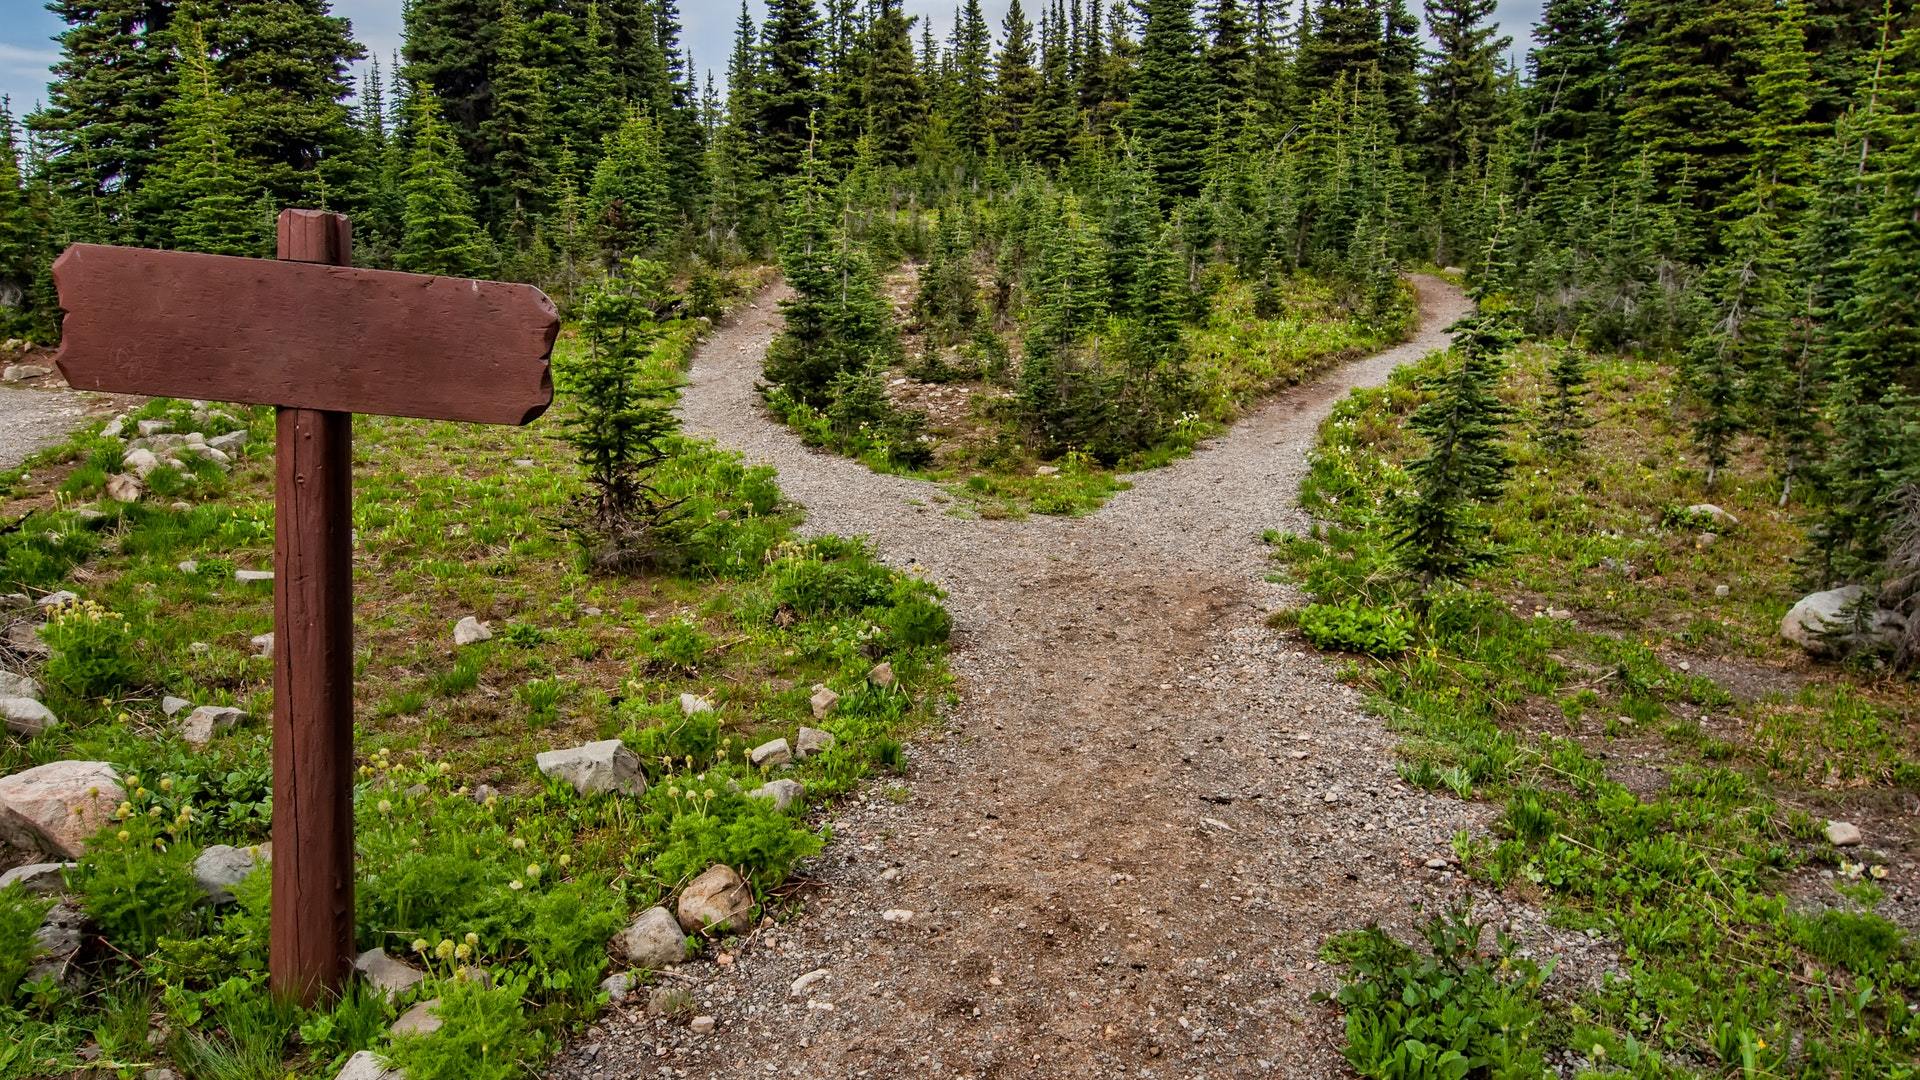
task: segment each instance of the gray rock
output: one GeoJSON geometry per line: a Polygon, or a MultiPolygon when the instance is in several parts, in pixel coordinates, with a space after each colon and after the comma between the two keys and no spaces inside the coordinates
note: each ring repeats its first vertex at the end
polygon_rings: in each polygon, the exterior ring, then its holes
{"type": "Polygon", "coordinates": [[[645,910],[616,940],[619,951],[629,964],[648,970],[655,970],[684,962],[687,955],[686,934],[672,912],[660,905],[645,910]]]}
{"type": "Polygon", "coordinates": [[[173,426],[171,422],[161,419],[147,419],[138,421],[136,427],[141,437],[148,437],[173,432],[173,426]]]}
{"type": "Polygon", "coordinates": [[[0,594],[0,613],[15,611],[24,611],[31,610],[34,606],[33,600],[25,594],[21,593],[0,594]]]}
{"type": "Polygon", "coordinates": [[[361,1050],[352,1055],[336,1076],[334,1080],[404,1080],[404,1073],[399,1070],[388,1068],[374,1052],[369,1050],[361,1050]]]}
{"type": "Polygon", "coordinates": [[[142,1080],[179,1080],[178,1074],[170,1068],[161,1067],[143,1070],[142,1080]]]}
{"type": "Polygon", "coordinates": [[[1874,653],[1896,648],[1905,631],[1905,619],[1898,613],[1883,609],[1866,611],[1861,625],[1855,625],[1854,612],[1864,604],[1868,604],[1866,591],[1860,585],[1850,585],[1842,588],[1813,593],[1797,602],[1783,620],[1780,630],[1782,637],[1796,644],[1812,656],[1837,657],[1859,652],[1874,653]]]}
{"type": "Polygon", "coordinates": [[[763,767],[789,763],[792,759],[792,753],[786,738],[777,738],[753,748],[750,752],[750,760],[753,765],[763,767]]]}
{"type": "Polygon", "coordinates": [[[37,701],[41,698],[41,688],[35,680],[28,676],[0,669],[0,697],[31,699],[37,701]]]}
{"type": "Polygon", "coordinates": [[[743,930],[748,926],[754,902],[752,889],[733,868],[717,863],[699,875],[683,889],[676,906],[676,914],[681,927],[690,933],[700,933],[743,930]]]}
{"type": "Polygon", "coordinates": [[[891,689],[895,685],[896,677],[890,661],[882,661],[874,666],[869,672],[867,677],[869,682],[883,689],[891,689]]]}
{"type": "Polygon", "coordinates": [[[692,1018],[689,1022],[689,1029],[693,1034],[700,1035],[710,1034],[715,1028],[716,1024],[715,1018],[710,1015],[699,1015],[692,1018]]]}
{"type": "Polygon", "coordinates": [[[191,708],[192,704],[189,700],[175,696],[163,696],[161,706],[163,714],[170,717],[175,715],[184,710],[191,708]]]}
{"type": "Polygon", "coordinates": [[[196,560],[184,560],[176,564],[176,568],[180,573],[191,575],[198,573],[199,565],[196,560]]]}
{"type": "Polygon", "coordinates": [[[458,621],[453,631],[453,639],[456,646],[466,646],[489,640],[492,636],[489,625],[472,616],[465,616],[458,621]]]}
{"type": "Polygon", "coordinates": [[[714,707],[709,701],[702,697],[691,693],[682,693],[679,697],[679,702],[683,715],[690,716],[699,713],[713,711],[714,707]]]}
{"type": "Polygon", "coordinates": [[[206,440],[208,446],[230,455],[237,452],[249,442],[249,433],[244,430],[236,430],[206,440]]]}
{"type": "Polygon", "coordinates": [[[621,971],[600,980],[600,990],[607,995],[607,1001],[611,1004],[620,1005],[633,995],[634,987],[640,985],[640,980],[630,971],[621,971]]]}
{"type": "Polygon", "coordinates": [[[20,621],[7,626],[0,636],[11,651],[21,656],[32,658],[45,658],[51,656],[51,649],[40,639],[34,625],[24,621],[20,621]]]}
{"type": "Polygon", "coordinates": [[[372,988],[379,991],[392,1000],[412,989],[425,979],[424,973],[387,954],[383,948],[375,947],[359,954],[354,961],[354,968],[372,988]]]}
{"type": "Polygon", "coordinates": [[[53,368],[45,365],[22,363],[14,363],[0,369],[0,382],[13,383],[44,377],[53,373],[53,368]]]}
{"type": "Polygon", "coordinates": [[[202,850],[194,861],[192,869],[196,881],[211,903],[218,905],[233,901],[232,889],[255,870],[261,860],[259,848],[243,848],[226,845],[212,845],[202,850]]]}
{"type": "Polygon", "coordinates": [[[98,761],[58,761],[0,778],[0,838],[21,847],[43,850],[68,859],[76,859],[85,852],[86,839],[103,826],[126,795],[111,764],[98,761]]]}
{"type": "Polygon", "coordinates": [[[262,583],[275,581],[275,571],[267,570],[243,570],[235,570],[234,580],[239,583],[262,583]]]}
{"type": "Polygon", "coordinates": [[[582,794],[614,792],[636,795],[644,793],[647,785],[641,772],[639,758],[618,739],[593,742],[568,749],[544,752],[537,755],[536,762],[541,774],[562,778],[582,794]]]}
{"type": "Polygon", "coordinates": [[[816,685],[810,703],[813,718],[817,720],[824,719],[830,715],[839,700],[839,695],[829,688],[823,685],[816,685]]]}
{"type": "Polygon", "coordinates": [[[1714,595],[1718,598],[1727,598],[1731,592],[1730,586],[1723,584],[1715,586],[1714,595]]]}
{"type": "Polygon", "coordinates": [[[42,595],[36,602],[37,606],[44,612],[79,600],[78,595],[65,589],[42,595]]]}
{"type": "Polygon", "coordinates": [[[160,467],[161,461],[154,452],[144,447],[138,447],[128,451],[123,457],[122,466],[135,477],[144,480],[151,472],[160,467]]]}
{"type": "Polygon", "coordinates": [[[748,797],[772,799],[776,810],[783,812],[804,800],[805,788],[801,782],[791,779],[777,779],[747,793],[748,797]]]}
{"type": "Polygon", "coordinates": [[[105,438],[121,438],[126,428],[127,417],[122,414],[114,417],[102,428],[100,435],[105,438]]]}
{"type": "Polygon", "coordinates": [[[484,806],[490,799],[497,799],[500,794],[496,788],[489,784],[483,783],[473,787],[471,794],[473,801],[484,806]]]}
{"type": "Polygon", "coordinates": [[[34,951],[39,955],[27,972],[26,982],[50,979],[73,991],[81,990],[85,984],[84,976],[76,962],[85,939],[84,933],[88,920],[84,911],[62,900],[50,908],[34,936],[34,951]]]}
{"type": "Polygon", "coordinates": [[[102,527],[109,520],[108,515],[101,511],[92,507],[82,507],[73,511],[74,516],[85,526],[90,529],[96,529],[102,527]]]}
{"type": "Polygon", "coordinates": [[[417,1003],[401,1015],[392,1026],[391,1031],[396,1036],[423,1036],[432,1034],[443,1026],[443,1020],[432,1012],[440,1006],[440,998],[431,998],[417,1003]]]}
{"type": "Polygon", "coordinates": [[[274,654],[275,635],[272,631],[261,635],[256,635],[250,639],[250,643],[255,651],[255,656],[270,657],[274,654]]]}
{"type": "Polygon", "coordinates": [[[0,874],[0,890],[16,884],[20,884],[27,893],[39,895],[52,895],[64,891],[64,872],[78,864],[69,862],[62,863],[46,862],[16,867],[0,874]]]}
{"type": "Polygon", "coordinates": [[[1863,841],[1863,834],[1856,825],[1844,821],[1830,820],[1825,827],[1824,834],[1829,843],[1837,847],[1859,846],[1863,841]]]}
{"type": "Polygon", "coordinates": [[[105,487],[105,492],[108,498],[121,503],[134,503],[142,499],[145,489],[139,478],[129,473],[121,473],[109,477],[105,487]]]}
{"type": "Polygon", "coordinates": [[[1738,518],[1733,514],[1714,504],[1701,503],[1685,508],[1689,514],[1713,521],[1717,526],[1730,527],[1738,524],[1738,518]]]}
{"type": "Polygon", "coordinates": [[[212,742],[215,737],[232,729],[247,718],[245,710],[226,706],[202,706],[195,709],[178,724],[177,731],[181,739],[196,749],[203,749],[212,742]]]}
{"type": "Polygon", "coordinates": [[[58,725],[58,718],[43,704],[34,698],[22,697],[0,697],[0,722],[10,733],[26,738],[32,738],[58,725]]]}
{"type": "Polygon", "coordinates": [[[803,759],[831,748],[836,742],[835,736],[823,730],[802,725],[796,734],[795,747],[795,754],[798,758],[803,759]]]}

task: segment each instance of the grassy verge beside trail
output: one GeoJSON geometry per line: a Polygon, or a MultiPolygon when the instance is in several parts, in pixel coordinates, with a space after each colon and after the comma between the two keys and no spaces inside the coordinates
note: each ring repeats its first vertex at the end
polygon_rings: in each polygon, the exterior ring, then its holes
{"type": "MultiPolygon", "coordinates": [[[[30,740],[0,740],[0,773],[65,758],[108,761],[121,773],[129,799],[66,882],[90,921],[75,983],[24,977],[43,903],[10,888],[0,907],[0,1077],[44,1076],[93,1065],[129,1075],[164,1064],[198,1078],[328,1077],[359,1048],[391,1055],[413,1079],[533,1076],[552,1048],[604,1006],[610,935],[715,861],[740,870],[769,914],[793,902],[782,883],[827,839],[800,816],[743,794],[776,773],[803,781],[813,804],[902,765],[900,738],[944,696],[947,617],[932,586],[883,567],[858,542],[828,538],[800,543],[771,471],[685,438],[654,480],[679,505],[687,541],[675,573],[591,577],[554,521],[579,488],[578,469],[555,429],[567,417],[579,343],[564,334],[554,359],[559,398],[550,418],[523,430],[361,416],[356,421],[357,945],[383,948],[427,970],[427,982],[393,1002],[356,990],[334,1006],[301,1011],[264,995],[268,874],[251,874],[228,907],[202,905],[190,867],[209,844],[256,845],[269,838],[271,663],[249,641],[272,628],[271,585],[236,582],[234,570],[272,567],[272,411],[228,409],[232,422],[196,420],[185,402],[152,401],[137,416],[173,419],[176,431],[246,429],[251,440],[232,470],[156,471],[145,502],[99,504],[106,518],[88,522],[77,505],[98,495],[124,448],[89,431],[0,480],[0,517],[28,516],[0,539],[0,591],[71,589],[112,615],[70,626],[39,676],[61,725],[30,740]],[[643,796],[584,796],[534,770],[535,753],[615,737],[638,755],[650,785],[643,796]],[[245,708],[249,719],[199,752],[182,743],[159,708],[161,695],[245,708]],[[786,771],[752,767],[746,750],[804,722],[829,730],[838,742],[786,771]],[[434,1036],[394,1039],[387,1028],[411,1004],[437,996],[444,1025],[434,1036]],[[450,630],[466,614],[491,622],[491,640],[455,649],[450,630]],[[807,702],[817,682],[841,694],[833,714],[815,722],[807,702]],[[681,693],[703,696],[715,710],[683,714],[681,693]],[[878,686],[867,673],[885,659],[898,682],[878,686]],[[490,984],[456,977],[477,965],[490,984]]],[[[703,324],[667,323],[645,377],[676,384],[703,324]]]]}
{"type": "MultiPolygon", "coordinates": [[[[1555,461],[1525,431],[1528,415],[1514,428],[1515,479],[1485,518],[1505,558],[1466,585],[1438,591],[1424,617],[1411,616],[1411,586],[1393,563],[1391,503],[1410,484],[1401,465],[1413,452],[1404,424],[1440,362],[1433,358],[1343,402],[1326,425],[1307,483],[1306,503],[1321,521],[1310,537],[1274,537],[1279,555],[1317,601],[1294,616],[1298,631],[1320,646],[1359,654],[1343,671],[1401,736],[1401,775],[1411,784],[1501,806],[1494,835],[1456,837],[1456,855],[1475,881],[1546,908],[1555,925],[1599,934],[1619,959],[1585,990],[1486,943],[1469,916],[1455,911],[1432,922],[1425,948],[1411,948],[1375,930],[1355,930],[1327,946],[1352,974],[1343,992],[1350,1062],[1366,1077],[1593,1075],[1676,1076],[1913,1077],[1920,1040],[1920,952],[1909,930],[1885,916],[1900,859],[1911,860],[1912,826],[1900,810],[1920,788],[1916,686],[1869,669],[1816,669],[1772,639],[1781,614],[1797,594],[1793,559],[1803,535],[1756,460],[1743,461],[1713,494],[1684,456],[1688,419],[1674,406],[1672,371],[1640,360],[1596,358],[1585,453],[1555,461]],[[1902,850],[1836,849],[1822,837],[1829,816],[1867,823],[1870,842],[1894,838],[1902,850]],[[1685,507],[1713,501],[1740,519],[1717,530],[1685,507]]],[[[1510,403],[1537,401],[1546,358],[1523,351],[1502,392],[1510,403]]]]}

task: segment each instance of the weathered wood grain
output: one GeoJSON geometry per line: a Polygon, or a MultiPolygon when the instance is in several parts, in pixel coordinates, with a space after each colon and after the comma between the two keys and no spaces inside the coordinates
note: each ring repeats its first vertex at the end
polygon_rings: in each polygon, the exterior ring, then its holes
{"type": "MultiPolygon", "coordinates": [[[[327,410],[522,425],[542,414],[553,399],[548,361],[560,322],[550,299],[533,286],[361,269],[302,261],[278,261],[81,244],[70,248],[54,263],[54,278],[65,313],[58,365],[74,388],[327,410]]],[[[282,225],[282,239],[346,257],[345,240],[329,231],[338,227],[302,218],[282,225]]]]}
{"type": "MultiPolygon", "coordinates": [[[[352,523],[352,414],[284,407],[277,412],[275,569],[273,882],[270,917],[270,988],[278,997],[311,1005],[339,992],[350,972],[354,947],[352,523]]],[[[350,257],[350,226],[342,215],[289,210],[279,220],[279,257],[284,260],[344,260],[350,257]]]]}

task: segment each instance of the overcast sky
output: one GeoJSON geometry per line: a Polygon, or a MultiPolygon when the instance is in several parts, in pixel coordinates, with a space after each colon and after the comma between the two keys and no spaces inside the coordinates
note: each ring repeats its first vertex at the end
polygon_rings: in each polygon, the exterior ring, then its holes
{"type": "MultiPolygon", "coordinates": [[[[62,28],[62,22],[44,9],[42,0],[0,0],[0,92],[11,97],[15,114],[23,114],[44,99],[48,66],[59,57],[54,37],[62,28]]],[[[702,71],[711,68],[722,78],[739,0],[681,0],[686,42],[702,71]]],[[[400,47],[401,0],[333,0],[334,11],[352,20],[356,37],[373,52],[385,58],[400,47]]],[[[1531,23],[1536,19],[1542,0],[1501,0],[1497,16],[1516,41],[1516,49],[1524,48],[1531,23]]],[[[944,40],[952,22],[953,0],[906,0],[908,13],[931,18],[937,37],[944,40]]],[[[984,6],[997,29],[1008,0],[985,0],[984,6]]],[[[764,6],[762,0],[751,0],[757,23],[764,6]]]]}

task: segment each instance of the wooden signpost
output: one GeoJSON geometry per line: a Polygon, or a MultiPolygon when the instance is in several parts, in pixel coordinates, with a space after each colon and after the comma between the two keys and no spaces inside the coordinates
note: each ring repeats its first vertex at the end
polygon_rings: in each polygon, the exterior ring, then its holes
{"type": "Polygon", "coordinates": [[[352,582],[351,413],[525,425],[552,402],[548,360],[560,323],[550,299],[532,286],[351,268],[351,224],[340,214],[288,209],[278,219],[278,261],[92,245],[71,246],[53,265],[64,318],[58,366],[74,388],[277,406],[277,473],[274,679],[274,791],[270,975],[275,994],[308,1004],[338,990],[351,968],[354,946],[352,764],[352,582]]]}

